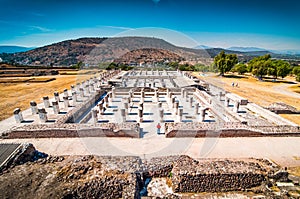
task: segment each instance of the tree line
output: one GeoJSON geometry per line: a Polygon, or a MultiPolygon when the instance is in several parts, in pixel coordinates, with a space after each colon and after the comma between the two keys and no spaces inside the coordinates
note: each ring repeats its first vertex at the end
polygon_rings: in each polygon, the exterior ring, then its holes
{"type": "Polygon", "coordinates": [[[279,77],[283,78],[290,74],[294,74],[296,76],[296,80],[300,82],[300,66],[292,66],[286,61],[282,60],[278,60],[272,59],[270,54],[265,55],[253,58],[253,59],[246,63],[238,63],[238,59],[236,54],[227,54],[222,50],[214,59],[213,65],[215,65],[222,76],[228,72],[236,72],[240,74],[243,74],[248,72],[252,74],[262,80],[265,76],[272,76],[275,80],[279,77]]]}

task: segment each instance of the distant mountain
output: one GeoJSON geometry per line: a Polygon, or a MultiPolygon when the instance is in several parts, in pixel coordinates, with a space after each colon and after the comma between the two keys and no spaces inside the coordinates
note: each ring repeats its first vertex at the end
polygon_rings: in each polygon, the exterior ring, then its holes
{"type": "Polygon", "coordinates": [[[210,55],[204,50],[178,47],[161,39],[146,37],[113,37],[111,38],[82,38],[74,40],[68,40],[24,52],[6,55],[0,54],[0,56],[4,61],[27,65],[42,65],[65,66],[76,64],[81,61],[90,66],[96,66],[102,62],[111,62],[119,58],[123,55],[131,51],[139,49],[145,49],[149,48],[154,49],[161,49],[169,51],[178,55],[184,59],[184,60],[193,61],[200,63],[208,64],[212,62],[210,55]]]}
{"type": "MultiPolygon", "coordinates": [[[[179,47],[165,41],[166,40],[150,37],[113,37],[111,38],[81,38],[73,40],[68,40],[37,48],[25,52],[11,53],[0,53],[0,57],[3,61],[15,64],[41,66],[70,66],[82,62],[88,66],[97,66],[103,62],[112,62],[120,58],[124,58],[123,55],[129,56],[129,60],[135,56],[140,56],[146,53],[149,60],[158,59],[163,59],[168,60],[170,58],[176,58],[175,54],[179,56],[181,60],[191,64],[200,63],[208,65],[212,63],[214,57],[223,50],[227,53],[237,54],[240,61],[248,61],[254,57],[269,54],[274,58],[285,59],[300,60],[300,56],[296,55],[284,55],[275,53],[262,49],[252,47],[250,48],[239,48],[239,52],[236,46],[234,50],[218,48],[209,48],[208,46],[204,46],[200,49],[179,47]],[[148,50],[149,52],[153,52],[153,54],[148,54],[144,51],[135,51],[141,49],[159,49],[164,51],[158,51],[148,50]]],[[[144,60],[140,59],[142,63],[144,60]]]]}
{"type": "Polygon", "coordinates": [[[0,53],[12,53],[23,52],[34,49],[34,47],[30,47],[14,46],[9,46],[3,45],[1,46],[0,44],[0,53]]]}
{"type": "Polygon", "coordinates": [[[203,45],[199,45],[193,48],[196,49],[209,49],[214,48],[209,46],[203,45]]]}
{"type": "Polygon", "coordinates": [[[234,46],[236,47],[231,47],[226,49],[229,50],[243,52],[250,52],[265,51],[269,51],[267,50],[262,48],[254,47],[238,47],[234,46]]]}

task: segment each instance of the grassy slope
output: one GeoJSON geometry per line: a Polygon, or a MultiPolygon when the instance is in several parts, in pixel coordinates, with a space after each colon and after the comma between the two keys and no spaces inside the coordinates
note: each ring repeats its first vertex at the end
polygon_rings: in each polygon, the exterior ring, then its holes
{"type": "MultiPolygon", "coordinates": [[[[55,78],[57,79],[49,82],[40,83],[0,83],[0,120],[2,120],[12,116],[13,110],[16,108],[21,108],[22,111],[30,107],[29,101],[41,102],[43,96],[47,96],[52,97],[55,91],[62,92],[66,87],[69,91],[71,85],[75,85],[85,80],[95,76],[95,73],[87,75],[69,75],[47,76],[50,78],[55,78]]],[[[41,77],[33,77],[36,79],[40,78],[44,79],[45,76],[41,77]]]]}

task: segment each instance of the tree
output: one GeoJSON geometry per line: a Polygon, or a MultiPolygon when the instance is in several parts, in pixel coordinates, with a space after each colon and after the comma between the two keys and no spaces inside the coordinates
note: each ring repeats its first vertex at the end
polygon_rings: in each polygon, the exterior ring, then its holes
{"type": "Polygon", "coordinates": [[[241,75],[247,72],[248,72],[247,66],[245,64],[241,63],[237,64],[236,64],[232,70],[232,72],[236,72],[241,75]]]}
{"type": "Polygon", "coordinates": [[[214,59],[214,63],[217,67],[219,71],[222,76],[227,72],[229,72],[238,61],[237,56],[236,54],[225,54],[224,50],[223,52],[222,50],[214,59]]]}
{"type": "Polygon", "coordinates": [[[294,67],[292,73],[293,71],[293,73],[296,77],[296,81],[300,82],[300,66],[296,66],[298,67],[294,67]]]}
{"type": "Polygon", "coordinates": [[[287,76],[291,71],[291,68],[289,63],[285,61],[281,60],[277,60],[275,61],[274,62],[274,63],[277,69],[277,76],[279,76],[283,78],[287,76]]]}
{"type": "Polygon", "coordinates": [[[249,61],[248,66],[248,70],[254,75],[260,78],[261,78],[269,73],[271,74],[274,71],[270,70],[268,72],[268,67],[269,69],[272,65],[272,61],[270,60],[271,56],[268,54],[266,54],[266,55],[258,57],[256,57],[249,61]]]}

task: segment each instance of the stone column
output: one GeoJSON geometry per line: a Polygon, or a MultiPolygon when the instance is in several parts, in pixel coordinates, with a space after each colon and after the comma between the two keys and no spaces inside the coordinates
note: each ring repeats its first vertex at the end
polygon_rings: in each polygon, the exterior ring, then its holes
{"type": "Polygon", "coordinates": [[[116,92],[115,87],[112,87],[112,97],[115,98],[116,96],[116,92]]]}
{"type": "Polygon", "coordinates": [[[68,109],[69,105],[69,101],[68,97],[63,96],[65,97],[63,97],[64,103],[65,110],[66,109],[68,109]]]}
{"type": "Polygon", "coordinates": [[[43,100],[45,108],[49,108],[50,106],[49,98],[50,97],[47,96],[43,97],[43,100]]]}
{"type": "Polygon", "coordinates": [[[104,98],[105,106],[107,109],[109,106],[108,99],[108,95],[107,94],[104,98]]]}
{"type": "Polygon", "coordinates": [[[185,90],[185,88],[181,88],[181,97],[184,98],[185,90]]]}
{"type": "Polygon", "coordinates": [[[112,96],[112,92],[109,92],[108,94],[109,102],[112,102],[113,98],[112,96]]]}
{"type": "Polygon", "coordinates": [[[176,97],[174,96],[173,95],[171,100],[172,104],[172,108],[175,108],[175,103],[176,97]]]}
{"type": "Polygon", "coordinates": [[[228,107],[230,102],[230,98],[226,97],[225,98],[225,107],[228,107]]]}
{"type": "Polygon", "coordinates": [[[37,104],[35,101],[31,101],[30,103],[32,114],[33,115],[34,115],[38,113],[37,104]]]}
{"type": "Polygon", "coordinates": [[[101,101],[98,105],[99,110],[101,115],[105,114],[104,113],[103,106],[103,101],[101,101]]]}
{"type": "Polygon", "coordinates": [[[222,96],[223,94],[221,90],[219,93],[219,98],[220,102],[222,100],[222,96]]]}
{"type": "Polygon", "coordinates": [[[80,88],[80,83],[78,83],[77,82],[76,87],[77,92],[81,91],[79,90],[80,88]]]}
{"type": "Polygon", "coordinates": [[[21,108],[16,108],[13,112],[15,119],[16,122],[19,123],[23,122],[24,121],[22,113],[20,109],[21,108]]]}
{"type": "Polygon", "coordinates": [[[59,109],[59,102],[55,101],[53,101],[52,104],[54,114],[59,114],[60,110],[59,109]]]}
{"type": "Polygon", "coordinates": [[[158,108],[162,108],[162,102],[158,102],[158,108]]]}
{"type": "Polygon", "coordinates": [[[90,94],[89,87],[88,83],[86,86],[85,84],[85,89],[84,89],[87,96],[90,94]]]}
{"type": "Polygon", "coordinates": [[[66,89],[64,89],[64,97],[68,97],[68,90],[66,89]]]}
{"type": "Polygon", "coordinates": [[[129,106],[128,102],[124,102],[124,108],[126,112],[127,114],[128,112],[129,106]]]}
{"type": "Polygon", "coordinates": [[[199,103],[196,103],[195,106],[195,115],[198,115],[199,113],[198,114],[199,110],[199,103]]]}
{"type": "Polygon", "coordinates": [[[193,106],[193,97],[190,97],[190,108],[194,107],[193,106]]]}
{"type": "Polygon", "coordinates": [[[143,109],[141,108],[138,109],[139,122],[143,122],[143,109]]]}
{"type": "Polygon", "coordinates": [[[54,95],[55,101],[59,102],[60,100],[59,94],[56,90],[56,92],[54,92],[54,95]]]}
{"type": "Polygon", "coordinates": [[[71,85],[71,92],[75,92],[75,86],[73,85],[71,85]]]}
{"type": "Polygon", "coordinates": [[[98,123],[98,110],[95,108],[93,108],[92,110],[92,114],[91,112],[93,121],[94,124],[98,123]]]}
{"type": "Polygon", "coordinates": [[[199,116],[200,122],[204,122],[205,120],[206,108],[202,108],[201,110],[200,108],[200,118],[199,116]]]}
{"type": "Polygon", "coordinates": [[[45,109],[43,108],[39,109],[38,110],[39,116],[41,124],[42,123],[43,123],[47,122],[48,118],[47,117],[47,113],[45,109]]]}
{"type": "Polygon", "coordinates": [[[125,121],[126,123],[126,109],[121,109],[121,114],[123,124],[125,121]]]}
{"type": "Polygon", "coordinates": [[[186,102],[188,102],[188,90],[186,90],[185,93],[186,102]]]}
{"type": "Polygon", "coordinates": [[[236,101],[234,107],[234,111],[238,113],[239,111],[240,102],[236,101]]]}
{"type": "Polygon", "coordinates": [[[84,96],[84,89],[83,88],[79,88],[80,93],[80,97],[83,98],[84,96]]]}
{"type": "Polygon", "coordinates": [[[160,122],[163,123],[164,121],[164,109],[160,108],[159,111],[160,122]]]}
{"type": "Polygon", "coordinates": [[[175,115],[178,115],[179,111],[179,102],[175,102],[175,115]]]}
{"type": "Polygon", "coordinates": [[[178,122],[182,122],[183,110],[182,108],[179,109],[178,122]]]}
{"type": "Polygon", "coordinates": [[[76,92],[72,92],[72,93],[73,106],[75,106],[77,101],[77,96],[76,92]]]}

